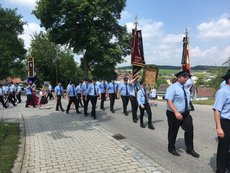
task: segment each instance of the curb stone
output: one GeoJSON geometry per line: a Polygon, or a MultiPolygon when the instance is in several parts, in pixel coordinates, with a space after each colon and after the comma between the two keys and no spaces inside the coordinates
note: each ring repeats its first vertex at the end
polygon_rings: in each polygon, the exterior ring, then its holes
{"type": "Polygon", "coordinates": [[[17,111],[20,118],[20,122],[19,120],[20,126],[19,124],[20,130],[20,142],[18,151],[16,160],[14,162],[14,166],[11,171],[13,173],[21,173],[24,157],[25,152],[26,138],[25,124],[23,115],[21,113],[18,109],[14,108],[17,111]]]}

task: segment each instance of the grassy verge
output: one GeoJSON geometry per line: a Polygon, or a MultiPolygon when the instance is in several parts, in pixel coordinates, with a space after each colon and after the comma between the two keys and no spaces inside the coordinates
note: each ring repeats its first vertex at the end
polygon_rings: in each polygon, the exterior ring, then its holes
{"type": "Polygon", "coordinates": [[[6,123],[1,120],[0,121],[0,173],[10,173],[12,168],[13,168],[14,161],[16,158],[19,144],[20,134],[19,124],[17,123],[6,123]]]}
{"type": "Polygon", "coordinates": [[[210,99],[206,100],[193,100],[192,103],[195,104],[208,105],[213,105],[214,103],[214,99],[210,99]]]}

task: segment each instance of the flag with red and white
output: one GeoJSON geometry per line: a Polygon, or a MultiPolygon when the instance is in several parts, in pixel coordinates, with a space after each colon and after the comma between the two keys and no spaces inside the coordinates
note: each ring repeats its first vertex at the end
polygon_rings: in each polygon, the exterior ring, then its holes
{"type": "Polygon", "coordinates": [[[189,47],[189,39],[187,29],[186,31],[186,35],[183,39],[183,46],[182,57],[181,66],[181,70],[185,70],[189,72],[190,74],[191,72],[190,66],[190,62],[189,47]]]}
{"type": "Polygon", "coordinates": [[[135,22],[135,29],[132,30],[132,41],[131,58],[131,63],[133,67],[133,78],[135,78],[138,74],[138,73],[142,68],[145,64],[144,56],[143,43],[142,35],[141,30],[137,30],[137,22],[135,22]]]}

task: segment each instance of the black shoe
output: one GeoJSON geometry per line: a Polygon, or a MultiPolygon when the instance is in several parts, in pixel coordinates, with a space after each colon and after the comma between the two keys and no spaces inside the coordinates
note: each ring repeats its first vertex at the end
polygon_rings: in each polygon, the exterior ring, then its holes
{"type": "Polygon", "coordinates": [[[66,114],[68,114],[70,113],[66,111],[66,114]]]}
{"type": "Polygon", "coordinates": [[[186,150],[187,154],[189,154],[193,156],[194,157],[199,158],[201,156],[199,154],[192,149],[193,150],[186,150]]]}
{"type": "Polygon", "coordinates": [[[180,154],[174,149],[171,150],[169,150],[167,151],[173,155],[178,156],[180,156],[180,154]]]}
{"type": "Polygon", "coordinates": [[[76,111],[77,114],[81,114],[81,112],[80,111],[76,111]]]}
{"type": "Polygon", "coordinates": [[[227,164],[227,168],[226,168],[229,173],[230,171],[230,165],[228,166],[227,164]]]}
{"type": "Polygon", "coordinates": [[[56,109],[56,111],[61,111],[58,109],[56,109]]]}
{"type": "Polygon", "coordinates": [[[137,123],[137,120],[135,119],[132,121],[135,123],[137,123]]]}
{"type": "Polygon", "coordinates": [[[64,112],[66,110],[62,109],[61,111],[64,112]]]}
{"type": "Polygon", "coordinates": [[[144,124],[140,124],[141,129],[142,128],[145,128],[145,125],[144,124]]]}
{"type": "Polygon", "coordinates": [[[148,128],[152,130],[156,129],[155,128],[153,125],[149,125],[148,128]]]}
{"type": "Polygon", "coordinates": [[[123,113],[126,115],[124,116],[128,116],[128,112],[123,113]]]}
{"type": "Polygon", "coordinates": [[[100,108],[101,110],[105,110],[105,108],[100,108]]]}
{"type": "Polygon", "coordinates": [[[95,119],[96,119],[96,115],[92,117],[94,118],[95,119]]]}
{"type": "Polygon", "coordinates": [[[115,111],[113,110],[110,112],[115,113],[115,111]]]}

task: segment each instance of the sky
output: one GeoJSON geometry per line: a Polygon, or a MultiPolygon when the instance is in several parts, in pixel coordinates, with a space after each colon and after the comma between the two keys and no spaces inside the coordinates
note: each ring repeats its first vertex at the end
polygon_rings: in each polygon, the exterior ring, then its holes
{"type": "MultiPolygon", "coordinates": [[[[126,6],[123,10],[121,20],[119,21],[121,25],[126,25],[129,32],[134,28],[135,17],[137,16],[138,22],[138,28],[142,30],[145,60],[147,64],[166,65],[181,66],[183,39],[187,27],[190,41],[190,56],[191,66],[202,65],[214,65],[221,66],[230,56],[230,0],[163,0],[126,0],[126,6]]],[[[25,48],[29,49],[31,39],[35,32],[45,31],[40,26],[40,22],[32,13],[32,11],[35,7],[36,0],[0,0],[0,3],[3,8],[9,8],[13,9],[17,8],[17,14],[23,15],[23,20],[28,23],[24,27],[24,33],[20,37],[24,39],[25,43],[25,48]]],[[[130,65],[130,56],[125,57],[125,62],[118,65],[121,66],[130,65]]],[[[79,62],[79,58],[75,59],[79,62]]]]}

